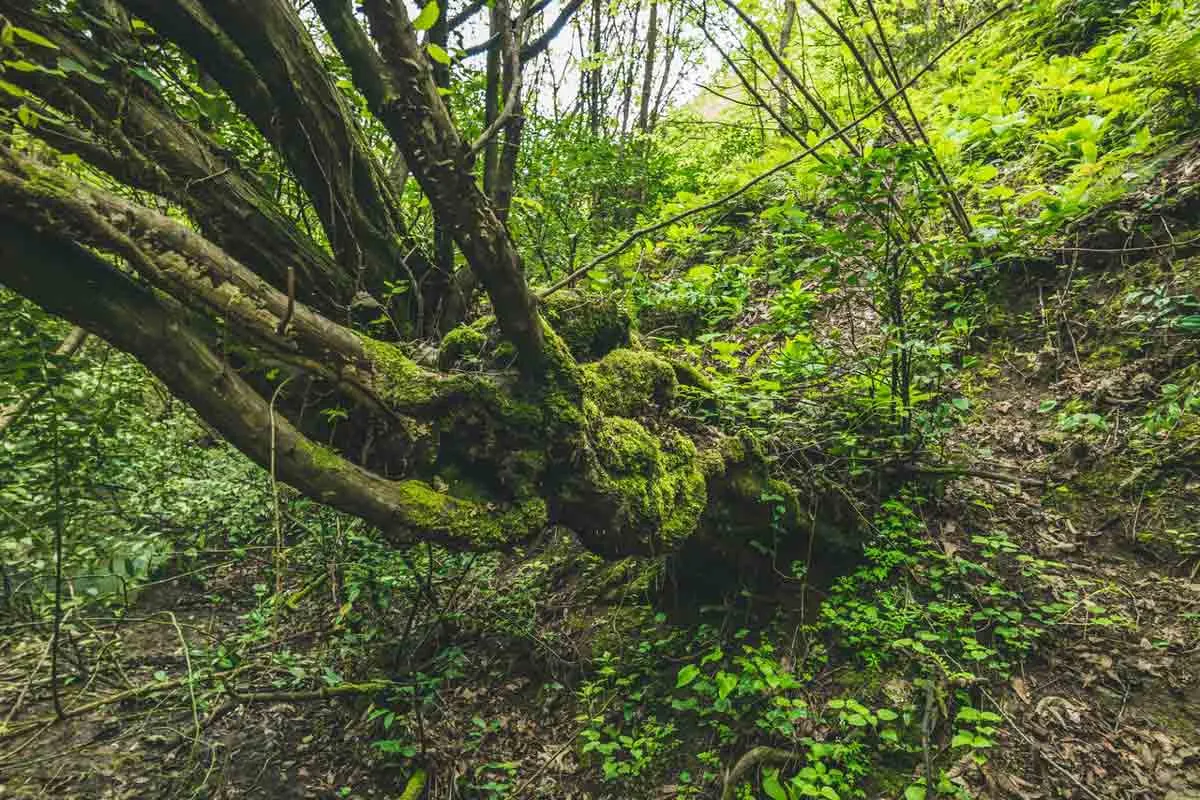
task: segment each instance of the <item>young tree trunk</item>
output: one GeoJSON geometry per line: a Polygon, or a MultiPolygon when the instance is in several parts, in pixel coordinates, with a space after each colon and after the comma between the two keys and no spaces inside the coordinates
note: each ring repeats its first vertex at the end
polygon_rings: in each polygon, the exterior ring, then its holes
{"type": "MultiPolygon", "coordinates": [[[[491,43],[487,51],[485,71],[485,88],[484,129],[489,128],[498,117],[500,106],[502,45],[500,40],[502,26],[500,16],[507,7],[507,2],[501,0],[491,4],[489,10],[489,39],[491,43]]],[[[497,174],[499,146],[498,140],[494,138],[487,142],[484,150],[483,177],[484,193],[490,197],[494,197],[497,174]]]]}
{"type": "MultiPolygon", "coordinates": [[[[779,39],[778,52],[781,58],[786,58],[786,51],[790,41],[797,14],[797,0],[785,0],[784,16],[779,39]]],[[[778,113],[781,119],[786,120],[788,112],[788,100],[786,92],[783,88],[786,84],[782,68],[776,71],[775,84],[780,87],[778,94],[778,113]]]]}
{"type": "Polygon", "coordinates": [[[646,49],[638,118],[638,129],[644,133],[648,132],[652,125],[651,112],[652,92],[655,62],[657,55],[658,21],[658,5],[657,0],[650,0],[649,18],[646,39],[646,49]]]}
{"type": "Polygon", "coordinates": [[[591,49],[590,56],[592,63],[588,75],[589,102],[588,109],[589,128],[592,135],[597,136],[600,131],[602,112],[601,106],[602,96],[602,71],[600,63],[602,55],[602,28],[603,24],[602,7],[602,0],[592,0],[591,33],[591,49]]]}

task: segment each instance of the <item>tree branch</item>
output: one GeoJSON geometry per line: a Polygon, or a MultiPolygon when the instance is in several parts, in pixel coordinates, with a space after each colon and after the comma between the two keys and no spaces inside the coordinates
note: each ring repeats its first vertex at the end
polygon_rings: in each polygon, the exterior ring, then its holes
{"type": "MultiPolygon", "coordinates": [[[[44,230],[37,231],[9,216],[7,207],[0,207],[0,281],[57,315],[82,325],[139,360],[240,450],[261,465],[269,464],[271,442],[263,434],[271,425],[269,404],[202,340],[170,300],[160,299],[81,247],[44,230]]],[[[388,481],[307,440],[288,420],[276,418],[274,443],[278,476],[305,494],[376,525],[397,545],[426,539],[457,548],[484,549],[500,547],[535,534],[545,523],[544,507],[495,510],[445,494],[418,480],[388,481]]]]}
{"type": "MultiPolygon", "coordinates": [[[[21,419],[35,401],[44,394],[49,386],[43,386],[26,393],[15,403],[5,407],[0,407],[0,438],[16,422],[21,419]]],[[[53,356],[60,361],[66,361],[73,357],[83,345],[87,337],[86,331],[76,325],[53,351],[53,356]]]]}
{"type": "Polygon", "coordinates": [[[364,5],[380,55],[371,49],[346,2],[337,0],[315,0],[338,49],[350,66],[355,82],[362,87],[371,109],[403,152],[408,166],[491,298],[501,330],[517,349],[520,367],[528,376],[545,375],[551,366],[546,357],[543,327],[525,280],[520,257],[491,203],[478,188],[468,163],[468,151],[456,131],[434,81],[429,65],[401,5],[381,0],[366,0],[364,5]],[[384,68],[365,74],[368,68],[380,65],[384,68]]]}
{"type": "Polygon", "coordinates": [[[372,292],[408,271],[416,289],[417,279],[428,270],[428,262],[405,229],[383,171],[354,123],[340,91],[335,87],[296,11],[287,0],[120,0],[131,11],[151,23],[158,32],[169,37],[210,73],[267,140],[276,146],[315,208],[339,265],[360,287],[372,292]]]}
{"type": "MultiPolygon", "coordinates": [[[[200,130],[186,122],[157,95],[119,65],[113,65],[109,79],[99,84],[75,72],[61,78],[34,71],[13,71],[9,78],[58,110],[75,118],[83,128],[77,128],[46,114],[29,132],[57,149],[77,155],[123,183],[171,199],[187,210],[204,234],[278,287],[284,286],[289,267],[296,271],[299,298],[331,315],[343,316],[355,292],[355,276],[345,274],[315,242],[302,234],[255,177],[200,130]],[[112,109],[122,109],[122,114],[110,119],[112,109]]],[[[89,67],[103,57],[91,39],[52,26],[49,21],[27,15],[14,18],[54,41],[65,55],[89,67]]],[[[0,0],[8,13],[10,0],[0,0]]]]}
{"type": "MultiPolygon", "coordinates": [[[[498,17],[501,25],[501,40],[507,45],[509,68],[511,79],[504,105],[500,113],[472,144],[469,151],[472,156],[480,152],[487,144],[507,123],[518,107],[523,79],[523,73],[519,51],[521,32],[524,26],[530,0],[525,0],[515,25],[510,22],[506,11],[502,8],[498,17]]],[[[506,6],[508,0],[496,0],[506,6]]]]}

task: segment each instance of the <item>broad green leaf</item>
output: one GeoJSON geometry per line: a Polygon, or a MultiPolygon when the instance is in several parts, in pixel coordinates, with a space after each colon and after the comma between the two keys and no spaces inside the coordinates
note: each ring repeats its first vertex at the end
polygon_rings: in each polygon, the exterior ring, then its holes
{"type": "Polygon", "coordinates": [[[778,778],[778,770],[766,770],[763,775],[762,784],[763,790],[771,800],[790,800],[790,795],[780,782],[778,778]]]}
{"type": "Polygon", "coordinates": [[[37,127],[40,119],[36,112],[25,105],[21,105],[17,110],[18,122],[27,129],[33,129],[37,127]]]}
{"type": "Polygon", "coordinates": [[[23,89],[6,81],[0,80],[0,90],[15,97],[22,98],[27,96],[27,92],[23,89]]]}
{"type": "Polygon", "coordinates": [[[430,43],[425,46],[429,55],[436,62],[446,65],[450,65],[452,61],[451,57],[445,49],[434,43],[430,43]]]}
{"type": "Polygon", "coordinates": [[[913,784],[906,789],[904,795],[904,800],[925,800],[927,794],[927,790],[924,786],[913,784]]]}
{"type": "Polygon", "coordinates": [[[131,68],[131,72],[136,75],[156,89],[161,91],[163,87],[162,81],[154,73],[147,69],[139,66],[131,68]]]}
{"type": "Polygon", "coordinates": [[[427,30],[435,24],[440,14],[440,9],[436,0],[431,0],[424,7],[412,23],[414,28],[419,31],[427,30]]]}
{"type": "Polygon", "coordinates": [[[724,671],[720,671],[716,674],[715,679],[718,689],[718,695],[719,699],[725,699],[731,693],[738,683],[738,679],[736,675],[724,671]]]}
{"type": "Polygon", "coordinates": [[[972,732],[968,731],[961,731],[956,733],[951,742],[951,747],[969,746],[973,746],[974,742],[974,736],[972,732]]]}
{"type": "Polygon", "coordinates": [[[677,677],[676,688],[681,688],[687,686],[697,678],[700,674],[700,670],[698,666],[694,665],[687,665],[680,669],[677,677]]]}

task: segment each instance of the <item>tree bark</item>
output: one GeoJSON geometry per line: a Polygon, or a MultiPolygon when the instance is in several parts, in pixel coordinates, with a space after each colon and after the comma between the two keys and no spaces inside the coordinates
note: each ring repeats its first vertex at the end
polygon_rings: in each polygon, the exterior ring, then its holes
{"type": "Polygon", "coordinates": [[[406,276],[415,284],[428,269],[428,262],[410,255],[419,251],[404,229],[384,173],[354,123],[346,103],[288,0],[122,0],[124,5],[181,46],[212,75],[268,141],[275,145],[313,204],[335,258],[357,288],[373,293],[382,287],[384,281],[406,276]]]}
{"type": "Polygon", "coordinates": [[[590,34],[591,42],[591,49],[590,56],[592,63],[588,75],[588,95],[589,99],[588,108],[589,130],[593,136],[597,136],[600,131],[601,120],[602,74],[601,62],[602,54],[602,0],[592,0],[592,10],[590,34]]]}

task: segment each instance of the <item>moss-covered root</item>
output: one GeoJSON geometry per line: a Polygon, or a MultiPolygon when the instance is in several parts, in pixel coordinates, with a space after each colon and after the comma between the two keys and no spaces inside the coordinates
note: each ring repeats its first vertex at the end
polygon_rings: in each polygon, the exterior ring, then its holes
{"type": "Polygon", "coordinates": [[[747,435],[739,438],[730,437],[722,440],[718,449],[706,453],[706,469],[709,475],[710,500],[701,526],[707,541],[720,542],[732,550],[738,550],[748,541],[772,529],[783,531],[807,530],[808,525],[794,489],[787,483],[771,476],[768,463],[757,441],[747,435]]]}
{"type": "Polygon", "coordinates": [[[695,530],[707,502],[705,476],[694,444],[683,434],[672,431],[658,438],[637,421],[620,417],[603,417],[593,431],[593,447],[596,459],[587,487],[576,499],[584,502],[574,509],[577,529],[590,549],[605,555],[663,552],[671,549],[695,530]]]}

